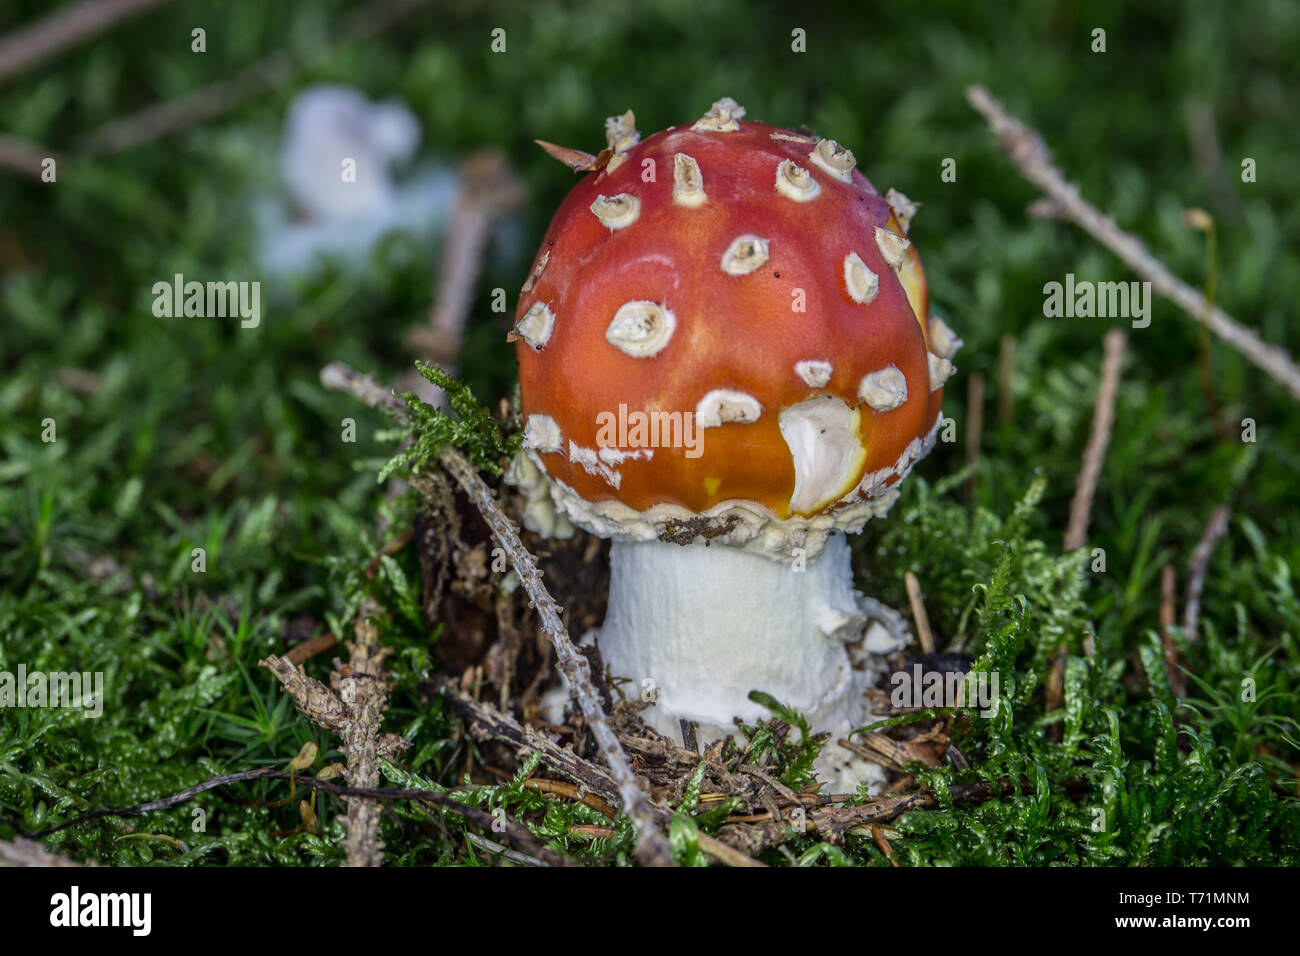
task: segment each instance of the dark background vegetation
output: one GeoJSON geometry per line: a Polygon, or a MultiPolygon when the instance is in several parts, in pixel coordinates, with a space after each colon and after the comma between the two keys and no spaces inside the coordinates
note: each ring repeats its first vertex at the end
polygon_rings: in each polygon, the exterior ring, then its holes
{"type": "MultiPolygon", "coordinates": [[[[407,103],[423,124],[421,158],[447,163],[486,145],[502,150],[527,185],[527,201],[490,247],[461,370],[489,407],[512,388],[514,357],[488,301],[495,286],[515,295],[548,218],[575,178],[531,143],[540,138],[595,152],[606,116],[632,107],[645,133],[697,117],[715,98],[731,94],[763,122],[811,128],[852,148],[869,179],[925,203],[911,230],[929,275],[933,305],[966,340],[944,407],[964,433],[966,376],[978,370],[996,391],[1000,338],[1015,338],[1014,415],[1002,421],[990,396],[973,500],[962,482],[935,483],[963,467],[964,445],[942,445],[917,469],[896,509],[860,540],[863,588],[904,607],[903,570],[919,573],[935,628],[1003,670],[1007,706],[999,720],[976,723],[963,743],[972,771],[925,771],[923,785],[1020,776],[1036,783],[1032,796],[913,814],[896,824],[901,863],[1295,863],[1300,854],[1296,782],[1300,609],[1293,578],[1300,566],[1300,420],[1283,389],[1216,342],[1212,373],[1226,421],[1256,420],[1255,444],[1215,432],[1197,381],[1198,328],[1166,302],[1155,302],[1151,327],[1131,332],[1113,439],[1094,508],[1089,546],[1106,550],[1105,574],[1059,550],[1090,420],[1107,320],[1043,318],[1044,282],[1135,278],[1073,226],[1024,217],[1035,190],[1019,179],[962,92],[980,82],[1044,134],[1069,178],[1193,285],[1206,280],[1205,237],[1182,224],[1183,209],[1204,206],[1218,221],[1218,301],[1266,339],[1300,352],[1296,102],[1300,100],[1300,6],[1290,2],[897,3],[605,2],[435,3],[374,39],[336,44],[326,39],[350,3],[171,3],[0,86],[0,127],[62,154],[56,185],[0,176],[0,669],[104,670],[109,697],[101,721],[58,710],[0,711],[0,812],[33,830],[95,807],[122,806],[178,790],[214,773],[287,762],[308,738],[332,747],[255,663],[304,629],[342,631],[377,548],[378,467],[392,452],[376,416],[318,385],[319,367],[339,358],[391,382],[411,364],[405,331],[426,321],[443,236],[389,236],[361,269],[334,269],[264,290],[261,328],[218,319],[155,319],[150,286],[173,275],[258,280],[253,202],[279,190],[275,149],[288,100],[309,82],[342,82],[407,103]],[[196,128],[107,157],[80,149],[100,124],[231,75],[277,49],[293,57],[293,76],[274,90],[196,128]],[[1214,506],[1227,501],[1233,517],[1209,569],[1200,642],[1182,648],[1195,700],[1186,708],[1172,698],[1159,658],[1160,567],[1172,563],[1185,583],[1187,560],[1214,506]],[[1197,161],[1185,114],[1197,102],[1211,109],[1225,164],[1219,172],[1197,161]],[[1069,656],[1066,710],[1043,712],[1048,659],[1064,644],[1069,656]],[[339,442],[345,416],[358,419],[359,443],[339,442]],[[508,53],[489,52],[492,28],[507,29],[508,53]],[[808,54],[790,52],[792,28],[807,30],[808,54]],[[189,52],[193,27],[207,29],[207,53],[189,52]],[[1258,182],[1240,182],[1241,158],[1257,160],[1258,182]],[[190,551],[207,548],[207,573],[190,572],[190,551]],[[1092,28],[1107,29],[1107,53],[1090,52],[1092,28]],[[957,182],[940,182],[943,158],[957,159],[957,182]],[[44,418],[57,419],[58,442],[41,443],[44,418]],[[1257,681],[1257,702],[1240,700],[1244,677],[1257,681]],[[94,373],[89,389],[68,370],[94,373]]],[[[126,823],[104,819],[57,834],[47,845],[79,858],[163,864],[331,863],[341,859],[334,806],[322,804],[325,836],[272,834],[298,825],[297,812],[240,805],[238,799],[288,796],[270,784],[206,796],[208,833],[193,834],[187,806],[134,821],[134,829],[187,841],[122,840],[126,823]]],[[[424,782],[455,783],[450,717],[416,688],[433,670],[428,637],[402,615],[403,594],[418,581],[408,554],[369,585],[393,612],[385,630],[399,680],[388,727],[416,741],[402,768],[424,782]]],[[[391,863],[471,862],[454,817],[441,829],[419,826],[424,810],[389,814],[385,833],[391,863]]],[[[563,847],[563,812],[540,795],[501,787],[474,796],[524,812],[563,847]]],[[[810,836],[794,843],[800,863],[885,862],[869,838],[828,849],[810,836]]],[[[10,0],[0,14],[0,33],[43,14],[48,3],[10,0]]],[[[625,860],[627,837],[573,847],[595,860],[625,860]]],[[[404,522],[409,502],[387,507],[404,522]]]]}

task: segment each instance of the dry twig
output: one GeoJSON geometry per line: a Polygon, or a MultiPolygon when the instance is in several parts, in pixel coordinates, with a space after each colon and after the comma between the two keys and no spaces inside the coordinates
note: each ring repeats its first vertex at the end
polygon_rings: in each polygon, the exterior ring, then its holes
{"type": "MultiPolygon", "coordinates": [[[[89,151],[112,154],[169,135],[214,118],[272,89],[291,78],[298,67],[291,55],[278,50],[258,60],[229,78],[217,81],[183,96],[154,105],[120,119],[108,122],[90,134],[86,141],[89,151]]],[[[343,18],[337,34],[337,42],[359,40],[389,27],[420,7],[428,4],[429,0],[374,0],[343,18]]]]}
{"type": "Polygon", "coordinates": [[[39,20],[0,39],[0,84],[32,68],[41,62],[112,27],[117,23],[168,0],[82,0],[82,2],[60,7],[39,20]]]}
{"type": "Polygon", "coordinates": [[[1119,378],[1127,337],[1123,330],[1114,329],[1107,332],[1104,341],[1105,350],[1091,432],[1070,510],[1069,520],[1064,537],[1064,550],[1070,551],[1083,547],[1086,542],[1093,498],[1104,460],[1113,422],[1119,378]]]}
{"type": "Polygon", "coordinates": [[[39,842],[21,837],[17,837],[12,841],[0,840],[0,868],[9,867],[68,867],[97,866],[97,862],[91,861],[84,863],[50,852],[39,842]]]}
{"type": "MultiPolygon", "coordinates": [[[[389,688],[384,661],[392,650],[380,647],[376,630],[367,617],[377,609],[368,598],[359,610],[355,626],[355,639],[347,644],[351,656],[346,666],[336,661],[329,688],[311,678],[286,657],[272,656],[258,663],[270,669],[309,720],[341,737],[346,761],[346,778],[351,786],[364,789],[378,786],[381,761],[393,759],[410,745],[399,736],[379,733],[388,700],[389,688]]],[[[346,798],[347,812],[344,822],[347,833],[344,842],[349,866],[379,866],[382,862],[383,844],[378,832],[379,808],[371,799],[346,798]]]]}
{"type": "Polygon", "coordinates": [[[970,472],[967,484],[967,494],[970,501],[975,500],[978,483],[978,468],[982,439],[984,392],[984,376],[978,372],[974,372],[968,377],[965,463],[970,472]]]}
{"type": "Polygon", "coordinates": [[[1176,625],[1176,571],[1172,565],[1166,565],[1162,568],[1161,581],[1161,602],[1160,606],[1161,636],[1164,664],[1171,691],[1175,698],[1184,698],[1187,692],[1185,676],[1180,666],[1180,659],[1173,631],[1176,625]]]}
{"type": "MultiPolygon", "coordinates": [[[[444,699],[452,711],[467,721],[469,733],[477,740],[496,739],[508,744],[524,758],[533,752],[539,753],[543,764],[552,771],[567,778],[583,790],[608,800],[618,800],[618,789],[611,776],[602,768],[583,759],[570,748],[561,746],[536,729],[521,724],[512,716],[472,697],[448,682],[442,688],[444,699]]],[[[664,814],[663,822],[667,822],[670,814],[664,814]]]]}
{"type": "MultiPolygon", "coordinates": [[[[626,753],[611,728],[593,684],[588,660],[576,649],[560,616],[559,608],[542,583],[537,563],[521,542],[516,526],[500,507],[490,489],[460,451],[449,445],[439,455],[439,463],[449,472],[481,514],[505,553],[536,609],[542,629],[552,642],[559,670],[565,675],[569,690],[590,728],[598,749],[615,782],[624,808],[637,833],[637,856],[646,865],[671,865],[671,855],[666,841],[654,824],[652,806],[643,786],[628,764],[626,753]]],[[[348,392],[368,405],[387,410],[399,419],[406,419],[406,405],[370,377],[360,375],[343,363],[334,362],[322,370],[321,379],[326,388],[348,392]]],[[[428,480],[414,475],[411,484],[423,494],[428,480]]]]}
{"type": "Polygon", "coordinates": [[[0,168],[7,169],[40,183],[44,170],[43,162],[48,158],[58,161],[58,156],[40,144],[7,134],[0,133],[0,168]]]}
{"type": "Polygon", "coordinates": [[[1191,643],[1197,642],[1201,596],[1214,546],[1227,530],[1230,509],[1228,505],[1222,504],[1215,508],[1189,561],[1189,573],[1183,626],[1187,641],[1191,643]]]}
{"type": "MultiPolygon", "coordinates": [[[[494,150],[485,150],[470,155],[461,163],[459,196],[446,232],[447,242],[436,285],[437,295],[430,314],[430,325],[413,333],[410,342],[423,357],[439,365],[450,375],[456,375],[456,363],[476,281],[481,267],[484,249],[496,220],[521,202],[524,194],[522,185],[510,169],[503,156],[494,150]]],[[[440,407],[446,404],[445,393],[422,377],[412,378],[412,388],[425,402],[440,407]]]]}
{"type": "Polygon", "coordinates": [[[1119,229],[1115,222],[1082,198],[1077,187],[1070,183],[1053,164],[1051,155],[1039,133],[1008,114],[1000,102],[981,86],[971,86],[965,91],[969,103],[982,114],[998,137],[1001,147],[1016,165],[1024,177],[1044,191],[1058,206],[1062,215],[1076,223],[1117,256],[1133,271],[1149,282],[1154,291],[1173,302],[1191,318],[1209,328],[1212,332],[1285,387],[1295,399],[1300,400],[1300,368],[1282,347],[1264,342],[1254,330],[1243,325],[1220,308],[1209,303],[1205,296],[1172,274],[1165,265],[1149,253],[1140,239],[1119,229]]]}
{"type": "Polygon", "coordinates": [[[1014,382],[1016,339],[1010,335],[1003,335],[1000,340],[999,347],[998,409],[999,423],[1010,424],[1014,415],[1014,382]]]}
{"type": "Polygon", "coordinates": [[[927,613],[924,603],[923,593],[919,581],[913,572],[907,571],[905,575],[905,585],[918,636],[922,651],[927,654],[934,653],[936,648],[927,613]]]}

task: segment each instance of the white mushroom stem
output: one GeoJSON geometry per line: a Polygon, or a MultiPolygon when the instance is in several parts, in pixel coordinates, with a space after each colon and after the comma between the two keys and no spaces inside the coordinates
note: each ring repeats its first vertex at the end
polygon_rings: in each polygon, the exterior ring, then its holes
{"type": "Polygon", "coordinates": [[[883,653],[906,644],[907,636],[898,616],[854,591],[848,546],[843,535],[831,535],[821,556],[802,567],[721,545],[615,541],[612,545],[610,600],[598,643],[611,675],[632,680],[624,689],[626,696],[656,701],[641,714],[652,727],[681,741],[681,720],[695,721],[701,744],[734,732],[733,716],[752,722],[771,716],[767,708],[749,699],[750,691],[761,690],[806,716],[814,732],[828,731],[833,735],[817,766],[833,791],[852,790],[861,779],[882,780],[879,768],[854,759],[833,742],[872,719],[862,694],[884,666],[883,653]]]}

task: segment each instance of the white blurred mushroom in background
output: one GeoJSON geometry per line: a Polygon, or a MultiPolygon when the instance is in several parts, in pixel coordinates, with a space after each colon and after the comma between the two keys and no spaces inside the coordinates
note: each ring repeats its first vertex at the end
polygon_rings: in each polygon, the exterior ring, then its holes
{"type": "Polygon", "coordinates": [[[371,101],[361,91],[343,85],[326,84],[307,87],[295,96],[288,109],[279,160],[280,172],[290,205],[275,203],[261,210],[261,259],[273,274],[303,272],[323,258],[359,265],[368,250],[386,233],[396,230],[427,231],[445,217],[455,191],[455,175],[444,167],[426,166],[399,180],[397,173],[413,159],[421,138],[417,118],[405,105],[393,100],[371,101]]]}

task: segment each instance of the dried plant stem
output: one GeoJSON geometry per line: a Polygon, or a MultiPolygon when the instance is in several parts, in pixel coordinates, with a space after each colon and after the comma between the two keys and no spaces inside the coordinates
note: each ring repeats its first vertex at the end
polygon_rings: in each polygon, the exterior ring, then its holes
{"type": "Polygon", "coordinates": [[[978,467],[982,440],[984,393],[984,376],[978,372],[973,372],[968,378],[966,434],[965,463],[970,472],[966,488],[969,501],[975,501],[978,484],[978,467]]]}
{"type": "Polygon", "coordinates": [[[1112,428],[1120,373],[1128,335],[1123,330],[1110,330],[1103,341],[1105,351],[1091,432],[1071,504],[1068,524],[1064,537],[1064,550],[1069,551],[1083,547],[1086,542],[1093,498],[1104,460],[1112,428]]]}
{"type": "Polygon", "coordinates": [[[168,1],[164,0],[82,0],[82,2],[60,7],[44,17],[0,39],[0,84],[34,67],[43,61],[110,28],[119,22],[168,1]]]}
{"type": "MultiPolygon", "coordinates": [[[[430,315],[430,324],[411,335],[411,343],[423,357],[439,365],[451,375],[456,375],[456,362],[485,248],[495,221],[523,201],[523,188],[500,153],[494,150],[485,150],[470,155],[460,165],[461,188],[446,234],[446,249],[442,258],[436,286],[437,294],[430,315]]],[[[426,402],[440,407],[446,404],[445,392],[421,377],[412,380],[412,389],[426,402]]]]}
{"type": "Polygon", "coordinates": [[[1198,638],[1198,632],[1201,597],[1213,549],[1218,540],[1226,533],[1230,514],[1230,506],[1223,504],[1215,508],[1189,561],[1189,575],[1184,613],[1184,630],[1188,643],[1194,643],[1198,638]]]}
{"type": "MultiPolygon", "coordinates": [[[[88,151],[111,154],[166,136],[215,118],[288,80],[297,68],[293,58],[283,50],[261,58],[229,78],[212,83],[193,92],[149,107],[120,119],[108,122],[90,134],[86,142],[88,151]]],[[[337,43],[358,40],[387,28],[418,8],[428,4],[429,0],[374,0],[343,18],[335,38],[337,43]]]]}
{"type": "MultiPolygon", "coordinates": [[[[537,612],[542,629],[552,643],[560,671],[564,674],[570,691],[594,737],[599,752],[614,781],[624,809],[637,832],[637,857],[646,865],[671,865],[671,855],[666,841],[654,823],[652,806],[644,786],[632,771],[625,752],[612,729],[600,703],[586,658],[577,651],[560,616],[560,610],[542,583],[537,563],[521,542],[516,526],[500,507],[492,493],[469,462],[455,447],[447,446],[438,457],[441,465],[449,472],[482,515],[509,560],[537,612]]],[[[320,377],[325,387],[350,393],[370,406],[383,408],[404,420],[407,408],[392,393],[338,361],[323,369],[320,377]]],[[[423,494],[428,480],[416,475],[411,484],[423,494]]]]}
{"type": "Polygon", "coordinates": [[[40,144],[7,134],[0,133],[0,168],[9,170],[25,177],[40,182],[43,170],[43,161],[47,158],[58,160],[58,156],[40,144]]]}
{"type": "Polygon", "coordinates": [[[917,632],[918,639],[923,653],[929,654],[934,653],[936,648],[926,609],[924,603],[924,596],[918,579],[912,571],[906,571],[905,576],[905,585],[917,632]]]}
{"type": "Polygon", "coordinates": [[[1161,594],[1160,615],[1163,656],[1167,676],[1173,696],[1181,699],[1186,696],[1186,680],[1180,665],[1180,659],[1174,633],[1176,622],[1176,571],[1172,565],[1166,565],[1162,568],[1161,579],[1161,594]]]}
{"type": "MultiPolygon", "coordinates": [[[[388,674],[384,662],[392,649],[380,647],[377,629],[366,616],[376,608],[363,604],[357,615],[354,640],[349,644],[350,658],[345,668],[337,668],[331,675],[331,683],[350,709],[350,717],[342,729],[343,750],[346,760],[346,779],[350,786],[361,788],[376,788],[380,781],[380,763],[384,756],[379,745],[380,731],[389,696],[388,674]]],[[[346,798],[347,812],[343,822],[347,833],[343,843],[350,866],[378,866],[382,863],[384,846],[379,833],[380,806],[373,800],[346,798]]]]}
{"type": "Polygon", "coordinates": [[[0,822],[19,831],[21,839],[38,840],[91,820],[107,818],[134,817],[179,806],[203,793],[232,784],[264,779],[293,781],[297,786],[321,792],[370,801],[385,800],[411,800],[456,813],[474,825],[487,829],[509,840],[540,863],[551,866],[570,866],[572,862],[547,848],[526,828],[515,821],[460,802],[452,792],[406,788],[363,788],[332,783],[299,773],[289,772],[272,767],[254,769],[211,777],[179,792],[130,807],[94,810],[33,833],[22,831],[16,820],[0,817],[0,822]],[[498,830],[502,822],[506,825],[504,831],[498,830]]]}
{"type": "Polygon", "coordinates": [[[91,152],[110,155],[144,143],[152,141],[215,118],[240,104],[268,91],[289,78],[293,64],[288,54],[277,52],[258,61],[229,78],[212,83],[193,92],[155,105],[120,119],[109,121],[91,133],[86,142],[86,148],[91,152]]]}
{"type": "MultiPolygon", "coordinates": [[[[379,784],[380,762],[394,758],[410,745],[397,735],[380,733],[389,695],[388,676],[384,662],[391,650],[380,647],[377,631],[367,618],[377,610],[373,600],[366,598],[358,612],[353,640],[347,644],[351,656],[346,666],[336,661],[329,688],[309,677],[287,657],[273,656],[259,662],[273,673],[309,720],[341,737],[346,764],[346,779],[351,787],[373,789],[379,784]]],[[[371,867],[383,864],[383,844],[379,834],[379,807],[373,800],[345,797],[347,808],[344,824],[347,834],[343,842],[349,866],[371,867]]]]}
{"type": "Polygon", "coordinates": [[[1014,415],[1014,383],[1016,340],[1012,335],[1003,335],[1000,340],[999,347],[998,409],[999,423],[1010,424],[1014,415]]]}
{"type": "Polygon", "coordinates": [[[1117,256],[1134,272],[1149,282],[1156,293],[1172,301],[1190,317],[1200,323],[1285,387],[1295,399],[1300,400],[1300,368],[1284,348],[1264,342],[1254,330],[1247,327],[1210,302],[1198,291],[1172,274],[1166,266],[1148,252],[1140,239],[1121,230],[1112,219],[1082,198],[1077,187],[1070,183],[1053,164],[1051,155],[1039,133],[1008,114],[1000,102],[981,86],[971,86],[965,91],[969,103],[982,114],[998,137],[1001,146],[1025,178],[1044,191],[1064,217],[1076,223],[1117,256]]]}
{"type": "MultiPolygon", "coordinates": [[[[618,798],[617,786],[606,771],[579,756],[569,747],[562,747],[544,734],[520,723],[511,715],[488,704],[475,699],[449,682],[442,689],[445,700],[452,712],[467,720],[470,735],[478,740],[493,739],[503,741],[524,755],[534,752],[540,753],[543,764],[553,772],[566,777],[588,793],[609,799],[618,798]]],[[[665,811],[661,815],[666,824],[671,815],[665,811]]]]}
{"type": "Polygon", "coordinates": [[[70,867],[97,866],[96,861],[79,862],[70,858],[49,852],[40,842],[17,836],[13,841],[0,840],[0,869],[8,867],[70,867]]]}

